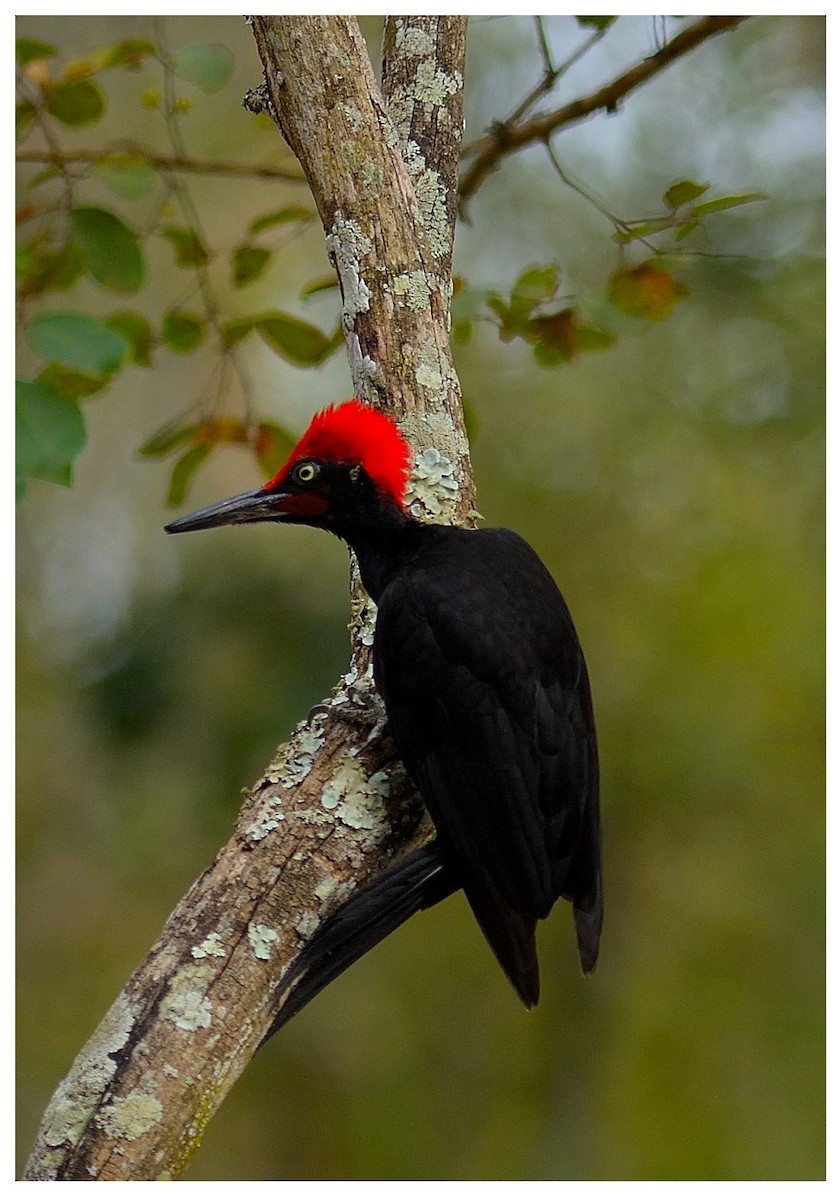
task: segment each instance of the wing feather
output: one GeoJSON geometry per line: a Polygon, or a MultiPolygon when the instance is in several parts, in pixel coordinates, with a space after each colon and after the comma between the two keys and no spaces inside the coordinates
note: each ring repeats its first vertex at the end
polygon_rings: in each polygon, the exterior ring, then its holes
{"type": "Polygon", "coordinates": [[[462,868],[466,895],[495,953],[528,1004],[537,1001],[537,971],[532,971],[535,920],[546,916],[559,895],[585,904],[583,965],[595,957],[591,931],[600,920],[598,897],[598,777],[595,738],[586,669],[576,634],[561,594],[533,551],[515,535],[496,530],[462,535],[462,531],[438,530],[456,536],[455,553],[447,553],[444,537],[431,542],[431,551],[400,572],[380,598],[375,647],[375,675],[405,767],[418,786],[441,837],[452,848],[462,868]]]}

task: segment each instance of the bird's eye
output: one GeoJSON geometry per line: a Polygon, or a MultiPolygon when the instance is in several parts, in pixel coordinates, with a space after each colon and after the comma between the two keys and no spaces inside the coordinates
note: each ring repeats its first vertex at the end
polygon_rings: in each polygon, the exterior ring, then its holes
{"type": "Polygon", "coordinates": [[[319,466],[312,462],[304,462],[299,464],[294,468],[293,475],[295,480],[300,483],[310,483],[315,479],[319,472],[319,466]]]}

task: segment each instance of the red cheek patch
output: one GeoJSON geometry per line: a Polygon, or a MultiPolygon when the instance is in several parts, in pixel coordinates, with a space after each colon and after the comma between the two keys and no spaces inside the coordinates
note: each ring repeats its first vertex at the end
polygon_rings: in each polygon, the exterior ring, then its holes
{"type": "Polygon", "coordinates": [[[330,505],[329,501],[323,496],[313,492],[292,495],[285,498],[279,507],[279,511],[288,515],[308,517],[316,517],[324,515],[329,509],[330,505]]]}

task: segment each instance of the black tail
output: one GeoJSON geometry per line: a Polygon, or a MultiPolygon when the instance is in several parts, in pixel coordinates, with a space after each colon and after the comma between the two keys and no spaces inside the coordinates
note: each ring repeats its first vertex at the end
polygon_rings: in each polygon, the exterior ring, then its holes
{"type": "Polygon", "coordinates": [[[603,917],[602,895],[600,878],[597,877],[594,891],[583,898],[575,898],[573,905],[577,944],[580,962],[583,973],[587,975],[594,971],[598,956],[603,917]]]}
{"type": "Polygon", "coordinates": [[[472,910],[498,962],[526,1008],[530,1009],[538,1005],[540,988],[535,934],[537,919],[512,909],[498,894],[485,886],[485,881],[481,879],[479,888],[464,884],[464,889],[472,910]]]}
{"type": "Polygon", "coordinates": [[[435,905],[462,886],[438,844],[434,842],[395,863],[370,885],[348,899],[342,907],[319,928],[280,984],[278,994],[286,997],[263,1041],[262,1045],[320,992],[325,986],[417,912],[435,905]]]}

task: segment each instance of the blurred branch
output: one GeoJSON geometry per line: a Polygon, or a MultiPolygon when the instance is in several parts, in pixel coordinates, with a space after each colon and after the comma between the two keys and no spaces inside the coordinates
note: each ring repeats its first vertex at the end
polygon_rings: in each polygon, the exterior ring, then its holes
{"type": "MultiPolygon", "coordinates": [[[[245,421],[249,424],[254,420],[236,349],[227,344],[223,333],[220,308],[207,265],[209,255],[197,253],[191,266],[207,321],[214,331],[220,351],[220,370],[214,373],[216,384],[211,409],[223,402],[226,391],[227,377],[232,373],[244,402],[245,421]]],[[[175,87],[175,75],[167,46],[165,23],[161,17],[153,17],[153,23],[163,77],[163,102],[162,113],[173,158],[184,162],[188,157],[178,118],[177,97],[175,87]]],[[[199,246],[205,248],[208,242],[199,214],[185,180],[180,177],[180,172],[174,172],[164,182],[164,194],[159,210],[161,216],[170,199],[174,198],[182,214],[187,227],[199,246]]]]}
{"type": "Polygon", "coordinates": [[[710,38],[734,28],[748,18],[743,16],[701,17],[653,54],[594,92],[551,112],[536,115],[521,123],[511,121],[497,124],[488,134],[463,147],[463,157],[473,159],[460,184],[460,207],[464,211],[468,201],[483,183],[487,175],[508,155],[534,143],[547,141],[555,133],[581,121],[601,110],[612,114],[627,95],[710,38]]]}
{"type": "MultiPolygon", "coordinates": [[[[206,1124],[266,1036],[281,1022],[283,1005],[294,1012],[295,971],[326,917],[341,909],[354,889],[379,876],[395,855],[426,844],[434,831],[397,760],[369,670],[373,617],[357,585],[353,594],[353,663],[330,697],[314,709],[278,753],[244,805],[234,835],[189,891],[52,1098],[27,1169],[27,1179],[149,1180],[179,1178],[197,1147],[206,1124]]],[[[276,120],[301,162],[319,210],[343,294],[343,326],[357,392],[395,415],[417,452],[432,445],[451,461],[459,487],[457,505],[443,516],[465,521],[472,513],[473,491],[457,381],[448,346],[449,268],[461,120],[410,120],[407,138],[408,70],[436,82],[434,103],[461,114],[465,18],[412,18],[390,27],[384,67],[396,121],[391,123],[357,24],[348,17],[251,18],[276,120]],[[441,21],[456,44],[456,60],[441,60],[441,21]]]]}
{"type": "Polygon", "coordinates": [[[543,75],[540,81],[519,103],[514,110],[506,119],[498,124],[497,128],[506,129],[516,124],[540,98],[554,89],[570,68],[589,52],[607,34],[610,24],[596,29],[558,68],[553,62],[543,17],[537,15],[535,19],[539,50],[543,61],[543,75]]]}
{"type": "Polygon", "coordinates": [[[270,180],[284,180],[290,182],[305,182],[305,175],[290,169],[173,154],[154,153],[132,143],[120,143],[105,149],[29,149],[21,148],[16,151],[16,161],[20,163],[51,165],[61,168],[73,165],[88,165],[96,163],[116,152],[133,154],[155,169],[164,172],[181,172],[202,175],[219,175],[242,178],[260,178],[270,180]]]}

